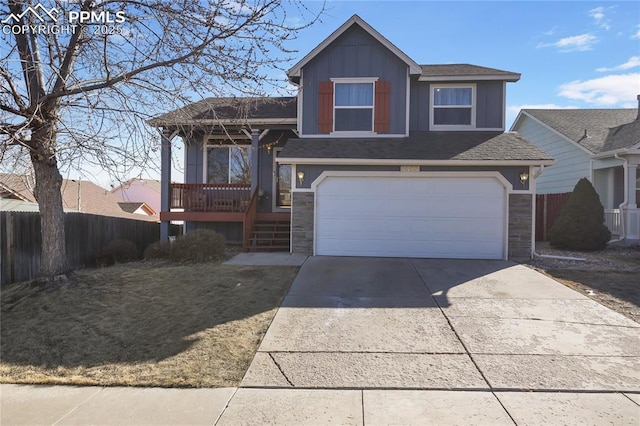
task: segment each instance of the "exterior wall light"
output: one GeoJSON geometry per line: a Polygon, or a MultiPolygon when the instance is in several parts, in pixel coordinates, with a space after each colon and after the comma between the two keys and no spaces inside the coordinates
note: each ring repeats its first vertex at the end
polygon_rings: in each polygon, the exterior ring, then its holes
{"type": "Polygon", "coordinates": [[[297,173],[298,181],[300,186],[303,185],[305,173],[302,171],[298,171],[297,173]]]}
{"type": "Polygon", "coordinates": [[[525,185],[529,178],[529,173],[526,171],[524,171],[519,174],[520,181],[523,186],[525,185]]]}

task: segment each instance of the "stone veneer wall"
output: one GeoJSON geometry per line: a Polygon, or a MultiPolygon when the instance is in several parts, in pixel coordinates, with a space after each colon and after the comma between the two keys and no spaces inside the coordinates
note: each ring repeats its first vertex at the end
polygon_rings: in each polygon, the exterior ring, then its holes
{"type": "Polygon", "coordinates": [[[509,194],[508,209],[509,207],[508,242],[508,258],[512,260],[526,260],[531,258],[531,252],[533,232],[532,227],[532,213],[533,200],[531,194],[509,194]]]}
{"type": "Polygon", "coordinates": [[[291,250],[292,253],[299,253],[309,255],[313,255],[314,221],[314,192],[292,192],[291,237],[292,241],[291,250]]]}

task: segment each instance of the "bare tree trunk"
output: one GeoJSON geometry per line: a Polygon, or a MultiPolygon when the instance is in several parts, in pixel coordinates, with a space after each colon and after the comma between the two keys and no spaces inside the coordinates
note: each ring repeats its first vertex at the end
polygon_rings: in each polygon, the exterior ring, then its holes
{"type": "Polygon", "coordinates": [[[63,205],[61,193],[62,177],[59,171],[55,154],[56,128],[54,124],[46,123],[32,133],[32,145],[35,149],[31,151],[31,159],[36,178],[35,195],[37,199],[40,211],[42,244],[41,248],[40,275],[44,277],[49,277],[61,274],[68,271],[66,252],[63,205]]]}

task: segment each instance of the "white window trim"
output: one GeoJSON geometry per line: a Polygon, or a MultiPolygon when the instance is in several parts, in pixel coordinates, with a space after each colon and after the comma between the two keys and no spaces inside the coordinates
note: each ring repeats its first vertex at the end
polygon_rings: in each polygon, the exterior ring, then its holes
{"type": "MultiPolygon", "coordinates": [[[[206,142],[203,147],[203,178],[202,183],[207,184],[208,174],[208,154],[207,150],[210,148],[226,148],[235,147],[243,149],[250,150],[251,146],[250,145],[228,144],[213,144],[206,142]]],[[[229,168],[231,165],[231,150],[228,150],[229,168]]],[[[230,171],[228,169],[227,180],[226,184],[230,184],[229,180],[231,176],[230,171]]],[[[245,184],[250,186],[250,183],[245,184]]]]}
{"type": "Polygon", "coordinates": [[[333,90],[334,95],[333,98],[333,131],[331,132],[331,136],[343,136],[347,137],[362,136],[369,136],[377,134],[374,132],[375,126],[375,82],[379,80],[377,77],[359,78],[330,78],[334,85],[333,90]],[[335,106],[336,98],[335,94],[336,90],[336,83],[340,84],[351,83],[363,83],[372,84],[372,106],[335,106]],[[336,109],[371,109],[372,116],[371,119],[372,126],[370,131],[364,131],[360,130],[354,131],[336,131],[335,128],[336,119],[335,115],[336,109]]]}
{"type": "MultiPolygon", "coordinates": [[[[474,83],[467,83],[465,84],[432,84],[430,88],[429,124],[429,130],[476,130],[476,111],[477,85],[474,83]],[[471,115],[471,125],[442,125],[434,124],[434,93],[436,89],[441,89],[444,88],[471,88],[472,92],[471,115]]],[[[457,108],[460,106],[438,106],[438,108],[457,108]]]]}

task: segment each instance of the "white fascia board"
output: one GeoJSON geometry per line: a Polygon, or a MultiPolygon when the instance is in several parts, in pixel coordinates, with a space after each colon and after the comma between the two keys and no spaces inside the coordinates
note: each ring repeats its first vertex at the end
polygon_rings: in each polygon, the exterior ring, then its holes
{"type": "Polygon", "coordinates": [[[622,149],[613,150],[592,155],[592,159],[596,160],[610,157],[614,157],[617,153],[618,155],[623,154],[627,154],[630,148],[620,148],[622,149]]]}
{"type": "Polygon", "coordinates": [[[608,157],[612,157],[616,155],[635,154],[634,152],[630,152],[632,151],[640,149],[640,142],[639,142],[629,147],[617,149],[599,153],[592,156],[593,159],[600,159],[608,157]]]}
{"type": "Polygon", "coordinates": [[[520,74],[510,74],[506,75],[476,75],[454,76],[435,76],[431,77],[427,76],[422,76],[418,78],[418,81],[425,82],[442,82],[465,81],[494,81],[517,82],[520,78],[520,74]]]}
{"type": "Polygon", "coordinates": [[[312,164],[335,165],[407,165],[430,166],[543,166],[550,166],[556,164],[556,160],[448,160],[390,159],[368,159],[346,158],[297,158],[277,157],[276,162],[284,164],[312,164]]]}
{"type": "MultiPolygon", "coordinates": [[[[579,148],[583,151],[590,156],[594,156],[594,153],[583,146],[575,142],[562,133],[554,129],[542,121],[536,118],[529,114],[525,111],[521,110],[521,112],[518,117],[519,119],[520,114],[531,119],[535,122],[541,125],[553,133],[559,136],[570,143],[579,148]]],[[[515,124],[519,121],[517,119],[512,127],[515,128],[515,124]]]]}
{"type": "MultiPolygon", "coordinates": [[[[521,120],[524,116],[524,113],[522,109],[518,112],[518,113],[510,129],[509,128],[509,132],[513,132],[518,133],[516,129],[515,131],[516,128],[519,124],[521,120]]],[[[527,116],[529,116],[528,113],[527,116]]]]}
{"type": "Polygon", "coordinates": [[[296,77],[300,77],[301,70],[304,66],[353,25],[357,23],[361,27],[375,39],[388,49],[409,66],[409,70],[411,74],[422,74],[422,69],[418,64],[372,27],[363,20],[358,15],[354,15],[342,25],[291,68],[287,72],[288,78],[296,77]]]}

